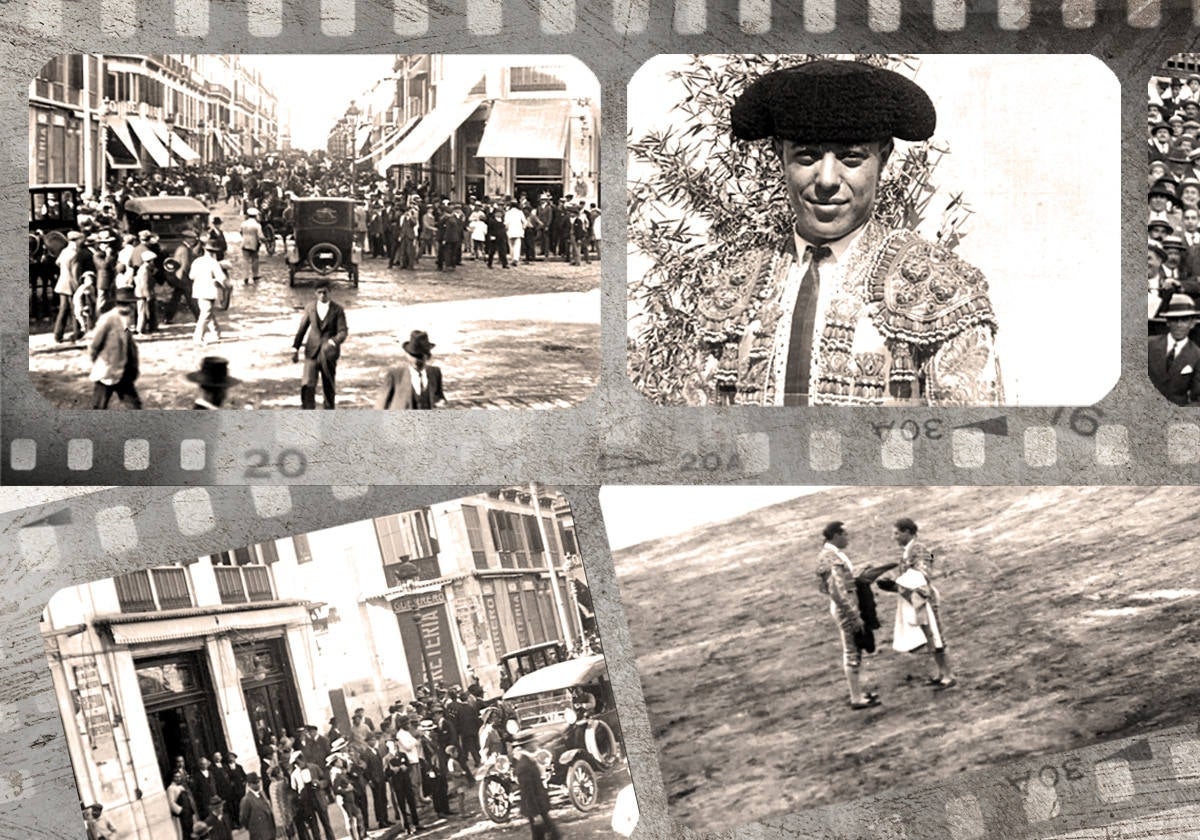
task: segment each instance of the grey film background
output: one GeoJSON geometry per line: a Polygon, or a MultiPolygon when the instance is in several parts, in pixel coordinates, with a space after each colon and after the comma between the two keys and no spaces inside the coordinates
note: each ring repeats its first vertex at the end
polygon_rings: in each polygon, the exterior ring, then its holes
{"type": "MultiPolygon", "coordinates": [[[[20,256],[27,148],[24,85],[38,66],[54,54],[76,51],[207,52],[523,52],[572,53],[589,66],[603,84],[602,191],[608,234],[603,242],[601,386],[575,409],[541,412],[374,413],[222,412],[200,418],[180,412],[96,413],[52,411],[28,384],[26,350],[27,327],[20,306],[0,312],[2,477],[8,483],[193,484],[288,481],[293,483],[507,481],[534,475],[548,483],[647,482],[1094,482],[1164,482],[1194,479],[1200,458],[1200,430],[1190,414],[1163,401],[1146,380],[1141,306],[1144,85],[1165,56],[1193,48],[1189,8],[1161,8],[1159,19],[1137,10],[1131,27],[1125,7],[1105,3],[1091,11],[1091,26],[1067,28],[1062,5],[1034,1],[1025,16],[989,6],[964,11],[962,29],[939,30],[925,3],[901,3],[896,31],[871,31],[867,2],[810,5],[658,0],[591,4],[554,0],[531,4],[463,0],[429,9],[412,0],[400,0],[399,13],[384,3],[305,0],[284,5],[153,0],[14,0],[4,5],[5,37],[0,47],[8,93],[0,102],[4,178],[0,188],[0,222],[5,232],[0,262],[12,296],[23,295],[25,268],[20,256]],[[952,53],[1088,52],[1101,58],[1122,82],[1122,380],[1097,406],[1103,416],[1081,426],[1047,409],[705,409],[658,409],[636,394],[625,375],[626,239],[624,233],[626,107],[658,107],[658,103],[627,102],[626,82],[645,59],[662,52],[931,52],[952,53]],[[872,424],[936,419],[943,429],[1005,417],[1007,433],[974,440],[987,451],[958,459],[950,435],[918,437],[895,462],[872,424]],[[288,446],[304,451],[308,464],[303,476],[246,476],[253,448],[275,456],[288,446]],[[67,469],[67,441],[91,439],[95,455],[90,469],[67,469]],[[1053,458],[1028,456],[1026,430],[1048,429],[1053,458]],[[125,468],[125,440],[148,439],[149,457],[143,468],[125,468]],[[179,444],[188,438],[204,442],[202,466],[182,469],[179,444]],[[20,439],[22,457],[36,451],[33,469],[15,469],[12,441],[20,439]],[[1185,424],[1183,453],[1172,462],[1172,424],[1185,424]],[[750,22],[744,31],[738,23],[743,7],[750,22]]],[[[1064,92],[1064,106],[1086,110],[1086,92],[1064,92]]],[[[1115,341],[1086,333],[1086,325],[1071,324],[1083,341],[1115,341]]],[[[1071,21],[1089,20],[1075,5],[1066,11],[1071,21]]]]}

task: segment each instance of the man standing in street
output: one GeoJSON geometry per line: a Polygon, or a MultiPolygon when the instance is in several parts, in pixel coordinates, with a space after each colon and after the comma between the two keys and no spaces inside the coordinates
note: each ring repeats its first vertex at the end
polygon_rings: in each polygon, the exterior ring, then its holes
{"type": "Polygon", "coordinates": [[[340,353],[340,346],[347,339],[348,331],[344,308],[330,299],[330,283],[321,280],[315,288],[315,301],[307,306],[301,320],[294,340],[292,362],[299,361],[300,347],[304,346],[304,368],[301,385],[301,400],[303,409],[316,409],[315,397],[318,373],[321,379],[325,410],[335,409],[336,383],[336,366],[340,353]]]}
{"type": "Polygon", "coordinates": [[[239,816],[239,825],[248,832],[249,840],[275,840],[275,822],[271,806],[262,790],[261,778],[253,772],[245,776],[246,792],[240,801],[239,816]]]}
{"type": "Polygon", "coordinates": [[[212,243],[214,247],[215,256],[218,261],[225,259],[227,248],[227,244],[224,232],[222,228],[222,221],[220,217],[214,216],[210,222],[210,226],[207,232],[207,240],[212,243]]]}
{"type": "Polygon", "coordinates": [[[414,330],[402,346],[406,359],[388,371],[376,400],[375,408],[382,410],[425,410],[442,407],[446,401],[442,388],[441,368],[428,364],[434,346],[425,331],[414,330]]]}
{"type": "Polygon", "coordinates": [[[542,779],[542,770],[533,757],[533,753],[528,748],[535,736],[531,730],[523,730],[514,735],[511,744],[514,757],[514,770],[520,793],[519,807],[522,815],[529,819],[532,840],[543,840],[547,838],[558,840],[562,836],[550,817],[550,800],[542,779]]]}
{"type": "Polygon", "coordinates": [[[210,325],[216,341],[220,341],[220,329],[215,316],[216,302],[229,279],[216,257],[217,243],[210,239],[204,242],[204,254],[193,261],[188,273],[192,287],[191,293],[197,305],[197,320],[192,341],[197,345],[204,345],[206,338],[206,333],[210,325]]]}
{"type": "Polygon", "coordinates": [[[62,250],[56,260],[58,278],[55,287],[55,293],[58,298],[58,310],[54,331],[55,342],[60,343],[64,342],[66,327],[71,326],[71,343],[77,342],[81,337],[78,324],[74,321],[73,308],[73,297],[79,286],[80,265],[79,260],[79,251],[82,247],[83,234],[73,230],[67,233],[67,244],[62,250]]]}
{"type": "Polygon", "coordinates": [[[824,544],[818,556],[816,571],[819,591],[829,597],[829,610],[837,624],[842,648],[843,669],[849,689],[851,708],[857,710],[881,705],[877,694],[862,691],[860,674],[862,652],[855,637],[865,628],[859,611],[854,569],[844,550],[848,544],[848,535],[841,521],[833,521],[823,528],[824,544]]]}
{"type": "Polygon", "coordinates": [[[246,210],[246,217],[240,227],[242,258],[243,256],[243,285],[247,285],[253,280],[256,284],[260,278],[259,250],[262,244],[263,230],[257,219],[258,211],[252,207],[246,210]]]}
{"type": "Polygon", "coordinates": [[[92,366],[90,379],[94,382],[92,409],[107,409],[113,393],[117,395],[122,404],[132,409],[142,409],[142,403],[135,386],[139,373],[137,344],[133,336],[135,297],[132,288],[118,288],[115,294],[115,307],[99,319],[89,349],[92,366]]]}
{"type": "Polygon", "coordinates": [[[457,214],[450,210],[445,210],[438,221],[438,239],[439,245],[437,261],[437,268],[440,272],[444,267],[453,272],[461,259],[461,254],[464,225],[463,219],[457,214]]]}
{"type": "Polygon", "coordinates": [[[199,308],[192,295],[192,281],[190,275],[191,266],[198,256],[197,250],[198,236],[193,230],[186,230],[181,233],[181,241],[172,255],[172,263],[164,262],[164,272],[172,289],[172,295],[165,305],[164,322],[171,323],[178,311],[181,303],[191,312],[194,318],[199,319],[199,308]]]}
{"type": "Polygon", "coordinates": [[[514,268],[519,265],[525,234],[525,229],[527,224],[524,212],[513,202],[507,208],[503,217],[506,233],[509,255],[514,268]]]}

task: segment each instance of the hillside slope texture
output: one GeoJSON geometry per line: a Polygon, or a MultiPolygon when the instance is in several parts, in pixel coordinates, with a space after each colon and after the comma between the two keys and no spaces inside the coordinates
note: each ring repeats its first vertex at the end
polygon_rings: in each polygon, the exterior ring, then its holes
{"type": "Polygon", "coordinates": [[[1200,631],[1200,574],[1196,560],[1200,491],[1190,488],[849,488],[815,494],[613,554],[673,816],[696,829],[722,829],[762,818],[875,793],[924,787],[958,773],[980,770],[1033,754],[1057,752],[1194,720],[1200,704],[1200,684],[1194,678],[1200,631]],[[877,654],[864,658],[864,683],[880,691],[883,707],[865,711],[849,710],[835,626],[813,575],[823,525],[831,519],[845,520],[851,538],[847,553],[857,568],[899,559],[890,526],[901,515],[918,521],[921,541],[935,551],[946,639],[959,686],[938,692],[923,684],[931,669],[927,653],[899,654],[890,648],[895,596],[877,591],[881,621],[877,654]]]}

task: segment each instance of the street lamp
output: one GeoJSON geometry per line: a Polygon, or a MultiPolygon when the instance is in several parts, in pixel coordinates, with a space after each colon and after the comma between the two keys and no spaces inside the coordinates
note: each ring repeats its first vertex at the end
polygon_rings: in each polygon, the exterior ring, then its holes
{"type": "Polygon", "coordinates": [[[356,175],[355,167],[357,123],[360,112],[356,105],[353,99],[346,112],[348,141],[347,148],[351,182],[351,193],[353,198],[357,199],[356,175]]]}
{"type": "Polygon", "coordinates": [[[175,114],[171,113],[164,116],[164,121],[166,125],[167,135],[168,167],[173,169],[172,150],[172,146],[173,130],[176,120],[175,114]]]}

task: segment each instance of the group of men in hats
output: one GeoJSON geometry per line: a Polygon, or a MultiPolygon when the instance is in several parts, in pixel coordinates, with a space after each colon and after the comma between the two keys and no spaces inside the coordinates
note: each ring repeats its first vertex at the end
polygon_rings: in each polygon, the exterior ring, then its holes
{"type": "Polygon", "coordinates": [[[933,135],[936,110],[927,92],[904,75],[863,62],[821,59],[770,72],[753,79],[733,103],[730,118],[734,139],[748,143],[765,141],[772,147],[792,212],[793,228],[769,246],[736,250],[724,257],[695,313],[695,331],[702,341],[694,400],[759,405],[871,405],[916,403],[932,405],[987,405],[1003,403],[1002,381],[994,344],[997,326],[983,274],[944,246],[925,240],[910,230],[891,228],[874,217],[882,178],[897,139],[922,142],[933,135]]]}
{"type": "Polygon", "coordinates": [[[1185,84],[1179,77],[1151,82],[1148,107],[1149,158],[1147,291],[1148,339],[1148,375],[1159,392],[1176,405],[1186,405],[1200,401],[1200,349],[1197,345],[1200,295],[1200,76],[1192,75],[1185,84]]]}

